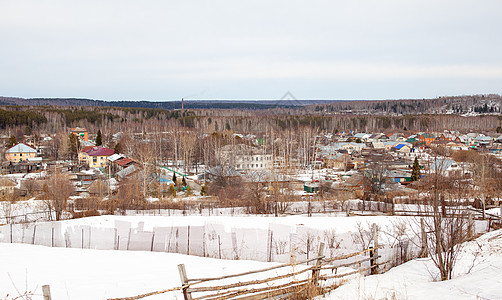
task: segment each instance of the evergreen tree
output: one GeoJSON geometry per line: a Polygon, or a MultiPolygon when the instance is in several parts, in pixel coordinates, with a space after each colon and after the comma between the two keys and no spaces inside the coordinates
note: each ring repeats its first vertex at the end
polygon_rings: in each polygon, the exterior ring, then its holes
{"type": "Polygon", "coordinates": [[[174,171],[173,174],[172,180],[174,183],[175,185],[177,182],[176,174],[174,171]]]}
{"type": "Polygon", "coordinates": [[[176,190],[173,184],[171,184],[170,186],[169,184],[169,188],[168,192],[171,196],[175,197],[176,195],[176,190]]]}
{"type": "Polygon", "coordinates": [[[98,130],[96,140],[96,146],[101,146],[102,144],[102,135],[100,130],[98,130]]]}
{"type": "Polygon", "coordinates": [[[16,145],[17,143],[16,137],[13,135],[11,135],[9,139],[9,141],[7,147],[10,148],[16,145]]]}
{"type": "Polygon", "coordinates": [[[193,194],[193,192],[191,188],[189,187],[188,186],[185,192],[185,195],[188,196],[192,196],[193,194]]]}
{"type": "Polygon", "coordinates": [[[413,164],[411,177],[411,181],[415,181],[419,179],[420,179],[421,175],[420,167],[417,156],[416,156],[413,164]]]}
{"type": "Polygon", "coordinates": [[[207,186],[205,185],[204,184],[201,188],[200,195],[203,196],[207,195],[208,194],[207,191],[207,186]]]}
{"type": "Polygon", "coordinates": [[[119,141],[114,147],[114,153],[120,153],[121,146],[119,141]]]}
{"type": "Polygon", "coordinates": [[[183,175],[182,182],[183,186],[186,186],[187,184],[185,177],[183,175]]]}

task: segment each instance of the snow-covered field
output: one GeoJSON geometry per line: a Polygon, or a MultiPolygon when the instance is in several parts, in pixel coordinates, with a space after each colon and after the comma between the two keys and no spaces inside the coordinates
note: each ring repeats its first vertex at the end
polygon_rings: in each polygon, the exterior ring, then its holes
{"type": "Polygon", "coordinates": [[[444,299],[502,299],[502,230],[497,230],[486,234],[473,241],[466,243],[462,250],[461,254],[454,270],[454,279],[447,281],[434,281],[433,278],[438,278],[438,272],[431,260],[427,258],[413,260],[394,268],[383,274],[363,277],[359,275],[332,292],[325,298],[320,299],[444,299]]]}
{"type": "MultiPolygon", "coordinates": [[[[220,276],[262,268],[274,264],[254,261],[233,261],[196,257],[178,254],[137,251],[122,251],[56,248],[32,245],[0,243],[0,298],[12,299],[28,290],[36,295],[32,299],[41,299],[41,285],[50,284],[53,299],[103,299],[130,296],[180,286],[177,264],[184,263],[190,278],[220,276]]],[[[466,244],[459,259],[453,280],[442,282],[434,282],[433,277],[437,272],[429,259],[416,259],[392,269],[384,274],[364,277],[354,276],[345,284],[321,299],[502,299],[500,289],[502,282],[502,229],[484,235],[476,240],[466,244]]],[[[145,299],[183,299],[180,291],[154,296],[145,299]]]]}
{"type": "MultiPolygon", "coordinates": [[[[160,253],[137,251],[121,251],[55,248],[33,245],[0,243],[0,299],[12,299],[27,291],[37,295],[32,299],[43,299],[41,285],[50,284],[52,299],[70,299],[75,300],[104,299],[131,296],[181,286],[177,265],[185,264],[188,276],[192,278],[197,277],[207,277],[227,275],[272,265],[273,264],[253,261],[237,261],[221,260],[169,253],[160,253]]],[[[183,299],[181,292],[170,292],[172,293],[153,296],[145,299],[183,299]]]]}

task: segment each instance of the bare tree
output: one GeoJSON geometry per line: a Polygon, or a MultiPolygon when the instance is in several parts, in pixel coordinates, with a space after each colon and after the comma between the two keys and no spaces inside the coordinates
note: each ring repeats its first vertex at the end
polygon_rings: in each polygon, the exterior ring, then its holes
{"type": "Polygon", "coordinates": [[[157,181],[161,178],[159,177],[158,162],[158,158],[159,154],[158,149],[153,142],[142,142],[136,144],[135,156],[143,169],[137,174],[142,178],[138,178],[141,182],[143,197],[144,198],[150,195],[151,188],[152,186],[150,185],[151,181],[157,181]]]}
{"type": "Polygon", "coordinates": [[[141,178],[137,178],[136,176],[130,176],[121,182],[118,192],[116,196],[115,203],[120,210],[124,213],[126,209],[133,209],[142,208],[146,203],[141,183],[141,178]]]}
{"type": "Polygon", "coordinates": [[[61,220],[64,212],[67,208],[67,203],[69,198],[75,190],[73,184],[71,183],[68,175],[60,172],[61,171],[55,171],[48,179],[43,188],[45,202],[49,210],[55,212],[56,220],[61,220]]]}
{"type": "Polygon", "coordinates": [[[23,181],[22,180],[21,189],[24,189],[26,192],[26,196],[30,197],[35,195],[40,189],[40,185],[38,181],[35,179],[30,178],[23,181]]]}
{"type": "Polygon", "coordinates": [[[364,227],[361,222],[362,221],[358,221],[356,224],[356,231],[351,233],[352,239],[355,244],[357,244],[361,245],[362,249],[360,250],[364,250],[369,248],[370,244],[373,239],[373,235],[371,230],[371,226],[368,222],[364,227]]]}
{"type": "Polygon", "coordinates": [[[428,253],[440,273],[440,280],[448,280],[452,278],[453,270],[462,247],[462,243],[469,239],[468,216],[463,206],[463,199],[465,196],[465,184],[458,178],[445,176],[443,165],[436,160],[434,172],[429,175],[429,179],[425,186],[429,195],[426,199],[424,207],[428,212],[429,217],[424,217],[425,230],[430,233],[427,236],[427,247],[428,253]]]}
{"type": "Polygon", "coordinates": [[[13,193],[4,192],[0,192],[0,209],[1,209],[6,220],[7,225],[8,224],[12,223],[12,215],[14,211],[13,205],[14,197],[13,193]]]}

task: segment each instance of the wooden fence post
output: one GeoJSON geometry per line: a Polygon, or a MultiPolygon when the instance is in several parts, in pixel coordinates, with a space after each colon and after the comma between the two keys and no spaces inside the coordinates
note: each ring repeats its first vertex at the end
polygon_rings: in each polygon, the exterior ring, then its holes
{"type": "Polygon", "coordinates": [[[187,228],[187,253],[185,254],[190,255],[190,225],[188,225],[187,228]]]}
{"type": "Polygon", "coordinates": [[[473,216],[471,211],[469,211],[468,214],[468,237],[469,239],[473,237],[474,233],[473,228],[473,216]]]}
{"type": "Polygon", "coordinates": [[[52,300],[51,296],[50,287],[49,285],[44,285],[42,286],[43,298],[45,300],[52,300]]]}
{"type": "Polygon", "coordinates": [[[221,253],[221,239],[219,234],[218,237],[218,254],[219,254],[218,258],[220,259],[222,258],[221,253]]]}
{"type": "Polygon", "coordinates": [[[272,261],[273,247],[273,231],[270,230],[270,227],[268,230],[268,237],[269,235],[268,242],[268,257],[267,261],[270,262],[272,261]]]}
{"type": "Polygon", "coordinates": [[[151,247],[151,251],[155,250],[154,249],[154,244],[155,236],[155,232],[152,232],[152,236],[151,247]]]}
{"type": "Polygon", "coordinates": [[[428,256],[427,234],[425,228],[425,223],[424,219],[421,219],[421,250],[420,257],[424,258],[428,256]]]}
{"type": "Polygon", "coordinates": [[[32,244],[35,244],[36,228],[38,226],[35,225],[34,227],[32,240],[32,244]]]}
{"type": "Polygon", "coordinates": [[[190,292],[186,286],[188,284],[188,280],[186,272],[186,269],[184,264],[179,264],[178,267],[180,277],[183,287],[182,289],[184,297],[185,300],[192,300],[191,292],[190,292]]]}
{"type": "Polygon", "coordinates": [[[317,285],[321,266],[322,265],[322,261],[324,257],[324,251],[325,245],[322,241],[319,245],[318,255],[318,259],[316,261],[316,265],[312,272],[312,280],[314,285],[317,285]]]}
{"type": "Polygon", "coordinates": [[[378,246],[379,248],[378,239],[378,229],[376,223],[373,223],[372,229],[373,233],[373,249],[370,253],[371,258],[370,263],[371,267],[371,274],[378,274],[378,246]]]}
{"type": "Polygon", "coordinates": [[[502,202],[500,202],[500,223],[502,226],[502,202]]]}

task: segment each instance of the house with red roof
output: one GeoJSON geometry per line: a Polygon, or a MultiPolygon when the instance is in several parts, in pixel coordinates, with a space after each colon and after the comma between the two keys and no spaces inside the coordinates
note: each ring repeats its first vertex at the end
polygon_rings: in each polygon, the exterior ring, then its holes
{"type": "Polygon", "coordinates": [[[79,163],[82,164],[87,164],[91,168],[99,168],[106,167],[108,163],[107,157],[108,157],[114,154],[114,151],[115,150],[100,146],[87,146],[80,151],[78,155],[79,163]]]}

